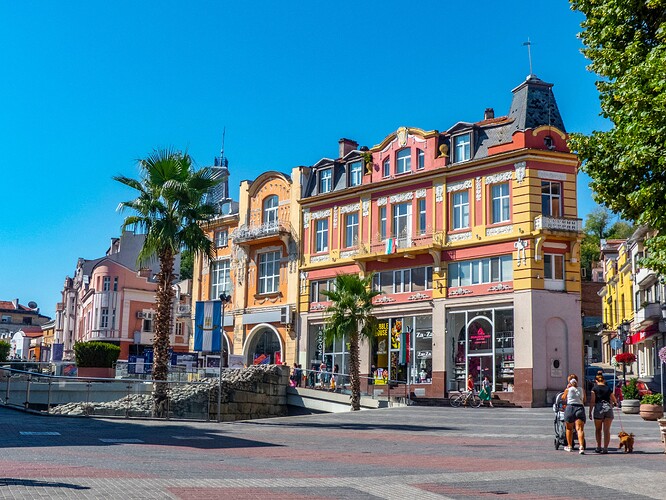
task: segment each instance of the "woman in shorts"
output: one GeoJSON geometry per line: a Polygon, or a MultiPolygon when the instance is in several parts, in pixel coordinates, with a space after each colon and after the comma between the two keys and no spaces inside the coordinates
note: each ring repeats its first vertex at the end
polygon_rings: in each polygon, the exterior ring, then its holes
{"type": "Polygon", "coordinates": [[[614,416],[613,407],[617,405],[617,401],[609,386],[607,385],[603,375],[598,374],[595,378],[596,385],[592,388],[589,409],[589,415],[590,419],[594,418],[596,443],[595,453],[602,453],[607,454],[610,441],[610,429],[614,416]],[[604,445],[602,450],[601,439],[603,429],[604,445]]]}
{"type": "Polygon", "coordinates": [[[585,408],[585,392],[582,388],[578,387],[578,376],[572,373],[568,377],[568,385],[561,398],[566,402],[566,408],[564,414],[566,429],[567,446],[565,446],[564,451],[573,452],[573,431],[575,426],[577,433],[579,445],[579,454],[583,455],[585,451],[584,446],[585,439],[584,432],[584,426],[586,421],[585,408]]]}

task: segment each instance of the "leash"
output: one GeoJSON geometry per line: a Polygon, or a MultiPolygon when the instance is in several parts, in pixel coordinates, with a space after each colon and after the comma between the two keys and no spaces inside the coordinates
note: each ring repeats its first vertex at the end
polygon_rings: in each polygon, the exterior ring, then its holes
{"type": "Polygon", "coordinates": [[[621,430],[623,432],[625,432],[623,426],[621,415],[622,412],[620,408],[619,407],[615,407],[617,408],[617,413],[620,424],[621,430]]]}

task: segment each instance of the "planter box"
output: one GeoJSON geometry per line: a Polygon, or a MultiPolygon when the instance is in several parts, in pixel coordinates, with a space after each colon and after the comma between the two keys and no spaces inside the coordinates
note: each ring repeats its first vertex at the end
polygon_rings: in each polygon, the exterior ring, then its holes
{"type": "Polygon", "coordinates": [[[623,413],[628,414],[640,414],[640,400],[635,399],[624,399],[621,404],[621,409],[623,413]]]}
{"type": "Polygon", "coordinates": [[[115,368],[85,367],[78,367],[78,377],[95,378],[115,378],[115,368]]]}
{"type": "Polygon", "coordinates": [[[663,417],[664,414],[662,405],[650,404],[640,404],[640,414],[643,419],[647,421],[656,421],[663,417]]]}

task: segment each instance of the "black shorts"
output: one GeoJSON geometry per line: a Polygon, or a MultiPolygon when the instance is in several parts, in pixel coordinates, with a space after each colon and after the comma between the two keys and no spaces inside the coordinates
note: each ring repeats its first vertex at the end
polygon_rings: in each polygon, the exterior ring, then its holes
{"type": "Polygon", "coordinates": [[[577,405],[571,404],[566,407],[564,414],[564,418],[567,423],[573,423],[577,420],[582,420],[585,424],[586,420],[585,407],[582,405],[577,405]]]}

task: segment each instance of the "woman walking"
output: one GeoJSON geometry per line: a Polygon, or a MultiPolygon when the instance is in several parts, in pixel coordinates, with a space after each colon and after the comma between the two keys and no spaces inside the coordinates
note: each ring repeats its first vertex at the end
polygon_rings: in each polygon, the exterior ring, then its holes
{"type": "Polygon", "coordinates": [[[570,374],[568,378],[569,383],[562,396],[567,405],[564,413],[564,417],[566,426],[566,432],[567,446],[563,449],[569,452],[573,452],[573,432],[575,427],[577,433],[579,445],[579,454],[583,455],[585,453],[584,442],[585,444],[584,426],[586,421],[585,408],[585,391],[578,387],[578,377],[574,374],[570,374]]]}
{"type": "Polygon", "coordinates": [[[610,441],[610,429],[614,416],[613,411],[613,407],[617,405],[617,401],[609,386],[607,385],[603,375],[598,374],[595,378],[596,385],[592,388],[589,409],[589,419],[594,418],[596,443],[595,453],[602,453],[607,454],[610,441]],[[601,446],[601,440],[603,430],[603,450],[601,446]]]}
{"type": "Polygon", "coordinates": [[[492,394],[491,383],[487,374],[483,379],[482,384],[482,388],[479,394],[480,400],[488,402],[490,407],[493,407],[492,398],[492,394]]]}

